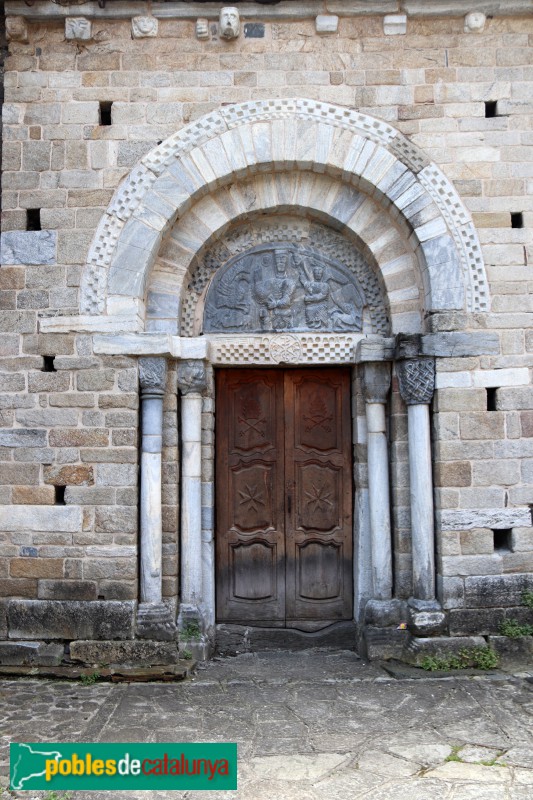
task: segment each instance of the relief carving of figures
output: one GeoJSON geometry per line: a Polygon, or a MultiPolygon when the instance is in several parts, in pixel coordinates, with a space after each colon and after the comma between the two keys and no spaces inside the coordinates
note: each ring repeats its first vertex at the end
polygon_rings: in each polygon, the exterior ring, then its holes
{"type": "Polygon", "coordinates": [[[265,274],[271,274],[272,255],[268,254],[261,257],[261,267],[254,269],[253,296],[260,308],[261,330],[286,330],[292,327],[292,315],[291,302],[296,286],[296,281],[288,272],[290,255],[281,251],[274,251],[273,255],[275,266],[274,276],[265,279],[265,274]]]}
{"type": "Polygon", "coordinates": [[[294,244],[270,243],[256,246],[232,258],[216,273],[206,294],[204,321],[204,332],[218,332],[355,331],[362,331],[362,316],[365,303],[363,292],[356,279],[341,263],[315,250],[294,244]]]}

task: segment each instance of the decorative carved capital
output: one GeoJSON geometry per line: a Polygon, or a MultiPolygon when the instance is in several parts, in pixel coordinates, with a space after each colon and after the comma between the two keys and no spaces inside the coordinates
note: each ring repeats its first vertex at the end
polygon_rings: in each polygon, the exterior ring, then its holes
{"type": "Polygon", "coordinates": [[[390,364],[386,362],[366,362],[363,367],[362,376],[362,387],[366,403],[385,403],[390,387],[391,380],[390,369],[390,364]]]}
{"type": "Polygon", "coordinates": [[[407,405],[428,404],[432,401],[435,385],[435,363],[433,358],[419,358],[417,359],[407,359],[402,361],[398,361],[396,367],[399,380],[400,392],[403,399],[407,405]]]}
{"type": "Polygon", "coordinates": [[[166,369],[167,367],[165,358],[153,357],[139,358],[139,374],[141,389],[143,393],[163,394],[165,389],[166,377],[166,369]]]}
{"type": "Polygon", "coordinates": [[[200,360],[187,360],[178,363],[178,386],[182,394],[201,393],[207,388],[207,376],[204,362],[200,360]]]}

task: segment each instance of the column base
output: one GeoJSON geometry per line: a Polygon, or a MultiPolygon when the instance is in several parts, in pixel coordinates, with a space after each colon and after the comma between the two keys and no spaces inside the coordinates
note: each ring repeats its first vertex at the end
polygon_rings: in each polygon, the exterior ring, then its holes
{"type": "Polygon", "coordinates": [[[148,639],[158,641],[174,641],[177,637],[177,630],[173,615],[169,608],[163,603],[142,603],[138,605],[137,616],[137,624],[136,637],[142,639],[148,639]]]}
{"type": "Polygon", "coordinates": [[[404,650],[410,640],[410,634],[407,628],[408,611],[406,601],[397,599],[383,600],[371,599],[365,607],[365,621],[363,637],[367,657],[371,660],[402,660],[404,650]]]}
{"type": "Polygon", "coordinates": [[[423,600],[411,597],[408,601],[408,613],[409,629],[413,635],[423,637],[434,636],[447,633],[447,617],[440,604],[437,600],[423,600]]]}
{"type": "Polygon", "coordinates": [[[204,661],[212,657],[214,653],[214,645],[212,639],[207,630],[207,626],[204,616],[198,607],[191,604],[181,604],[178,616],[179,642],[179,651],[182,658],[193,658],[197,661],[204,661]]]}

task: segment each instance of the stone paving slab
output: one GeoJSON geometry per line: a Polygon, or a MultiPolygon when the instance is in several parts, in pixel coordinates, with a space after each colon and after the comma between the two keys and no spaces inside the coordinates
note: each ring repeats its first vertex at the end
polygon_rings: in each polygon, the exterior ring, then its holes
{"type": "MultiPolygon", "coordinates": [[[[336,653],[311,651],[303,653],[268,652],[218,660],[199,668],[192,680],[176,684],[83,684],[26,679],[0,681],[0,785],[7,786],[9,741],[91,741],[96,742],[237,741],[239,750],[239,787],[236,792],[216,791],[208,793],[215,800],[425,800],[530,800],[533,790],[533,686],[527,669],[521,677],[499,673],[485,677],[409,678],[395,679],[378,664],[367,664],[350,651],[336,653]]],[[[191,800],[207,796],[202,792],[78,792],[71,793],[72,800],[191,800]]],[[[0,797],[53,800],[46,792],[5,794],[0,797]]]]}

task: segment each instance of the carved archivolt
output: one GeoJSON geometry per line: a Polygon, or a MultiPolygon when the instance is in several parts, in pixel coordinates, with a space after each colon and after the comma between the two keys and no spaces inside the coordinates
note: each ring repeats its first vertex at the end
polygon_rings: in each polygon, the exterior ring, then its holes
{"type": "Polygon", "coordinates": [[[412,230],[412,239],[428,277],[427,310],[460,309],[480,311],[489,310],[488,286],[478,238],[470,216],[449,180],[414,144],[387,123],[348,108],[306,99],[276,99],[231,105],[212,112],[173,135],[147,155],[117,190],[91,245],[81,287],[80,313],[97,314],[106,309],[106,293],[143,299],[147,278],[165,234],[191,204],[217,187],[232,184],[261,171],[306,171],[338,177],[346,184],[370,193],[412,230]]]}

